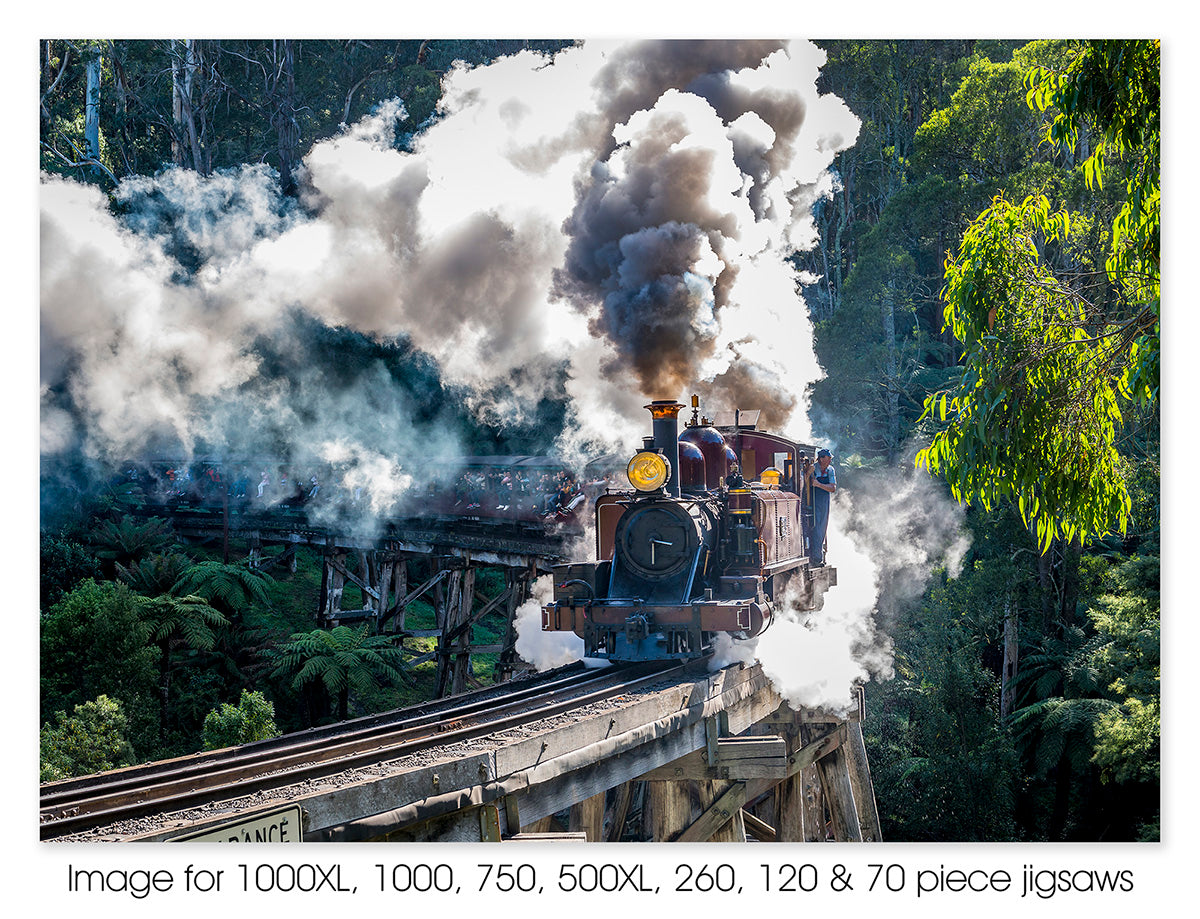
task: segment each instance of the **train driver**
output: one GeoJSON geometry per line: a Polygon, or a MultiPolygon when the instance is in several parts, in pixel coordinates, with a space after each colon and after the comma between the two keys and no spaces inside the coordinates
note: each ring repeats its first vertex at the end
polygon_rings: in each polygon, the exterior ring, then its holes
{"type": "Polygon", "coordinates": [[[808,475],[809,481],[813,488],[813,527],[810,551],[811,565],[820,567],[825,564],[824,551],[829,515],[830,496],[836,492],[836,477],[830,450],[822,448],[817,454],[817,462],[815,467],[810,468],[808,475]]]}

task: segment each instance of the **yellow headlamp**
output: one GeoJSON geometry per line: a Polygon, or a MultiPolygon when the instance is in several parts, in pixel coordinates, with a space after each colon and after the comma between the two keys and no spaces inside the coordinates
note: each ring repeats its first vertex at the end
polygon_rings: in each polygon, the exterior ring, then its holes
{"type": "Polygon", "coordinates": [[[638,452],[627,466],[627,475],[632,485],[639,491],[647,492],[659,489],[666,483],[670,476],[670,466],[666,459],[660,454],[653,452],[638,452]]]}

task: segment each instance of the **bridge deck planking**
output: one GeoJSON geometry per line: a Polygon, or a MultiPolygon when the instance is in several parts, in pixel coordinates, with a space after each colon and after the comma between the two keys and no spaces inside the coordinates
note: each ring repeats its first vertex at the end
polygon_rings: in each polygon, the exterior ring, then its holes
{"type": "MultiPolygon", "coordinates": [[[[479,807],[497,803],[501,831],[507,838],[521,829],[507,824],[504,798],[514,803],[525,826],[705,748],[716,718],[742,730],[775,714],[782,702],[758,667],[736,666],[646,694],[563,726],[560,718],[535,735],[505,744],[500,734],[495,749],[462,755],[452,754],[433,762],[336,787],[300,789],[288,798],[305,811],[305,840],[385,838],[418,841],[479,839],[479,807]]],[[[138,837],[147,840],[165,840],[230,818],[230,813],[138,837]]],[[[258,800],[249,805],[262,808],[267,802],[258,800]]]]}

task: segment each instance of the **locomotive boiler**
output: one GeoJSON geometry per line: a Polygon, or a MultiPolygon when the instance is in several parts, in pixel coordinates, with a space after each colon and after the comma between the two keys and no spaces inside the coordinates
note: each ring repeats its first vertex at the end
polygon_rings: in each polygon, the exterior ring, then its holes
{"type": "Polygon", "coordinates": [[[784,597],[801,609],[819,609],[825,589],[836,584],[836,568],[810,566],[811,500],[805,476],[813,461],[814,448],[757,429],[759,412],[731,412],[710,420],[699,415],[698,399],[692,396],[692,418],[680,433],[677,416],[684,406],[670,399],[649,404],[654,433],[628,463],[627,472],[633,491],[609,492],[595,500],[596,561],[555,566],[553,600],[543,608],[543,630],[575,632],[585,640],[585,656],[623,660],[697,657],[708,653],[717,632],[745,640],[763,633],[784,597]]]}

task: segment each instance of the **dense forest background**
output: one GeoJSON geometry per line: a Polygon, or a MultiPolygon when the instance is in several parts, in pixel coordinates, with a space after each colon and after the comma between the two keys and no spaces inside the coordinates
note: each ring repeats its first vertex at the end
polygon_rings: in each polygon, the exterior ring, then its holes
{"type": "MultiPolygon", "coordinates": [[[[972,546],[958,575],[939,572],[923,595],[890,611],[896,678],[868,684],[866,736],[885,840],[1157,840],[1159,836],[1159,421],[1156,382],[1149,398],[1124,397],[1111,441],[1128,506],[1124,529],[1039,529],[1023,498],[973,502],[966,515],[972,546]]],[[[926,410],[964,379],[964,347],[947,315],[947,260],[998,195],[1018,203],[1038,194],[1071,216],[1069,233],[1038,245],[1038,255],[1099,311],[1122,300],[1110,271],[1113,226],[1136,185],[1092,180],[1088,156],[1102,132],[1085,123],[1075,146],[1042,142],[1056,112],[1031,104],[1029,73],[1064,69],[1079,44],[1054,41],[817,41],[828,55],[820,88],[841,97],[862,122],[857,143],[836,158],[837,192],[818,206],[819,245],[797,255],[825,376],[811,391],[814,428],[838,453],[839,483],[849,493],[885,479],[948,426],[946,413],[926,410]]],[[[240,740],[334,716],[367,712],[421,696],[421,675],[400,675],[384,649],[357,632],[317,638],[306,630],[317,587],[312,563],[275,579],[175,542],[168,526],[125,518],[118,494],[79,492],[42,519],[41,696],[43,779],[240,740]],[[335,646],[352,649],[360,665],[341,700],[317,683],[295,683],[303,662],[335,646]]],[[[247,163],[266,164],[287,194],[297,194],[297,168],[309,147],[390,96],[402,98],[414,132],[436,114],[441,75],[456,62],[484,63],[526,47],[551,53],[565,41],[52,41],[41,43],[41,168],[113,191],[120,180],[174,166],[206,174],[247,163]]],[[[378,360],[422,381],[424,395],[438,413],[453,413],[455,401],[411,346],[330,332],[324,345],[350,361],[378,360]]],[[[457,420],[486,452],[528,441],[528,432],[494,432],[465,417],[457,420]]],[[[1102,166],[1117,178],[1139,151],[1125,148],[1102,166]]],[[[1033,462],[1048,445],[1030,442],[1033,462]]]]}

